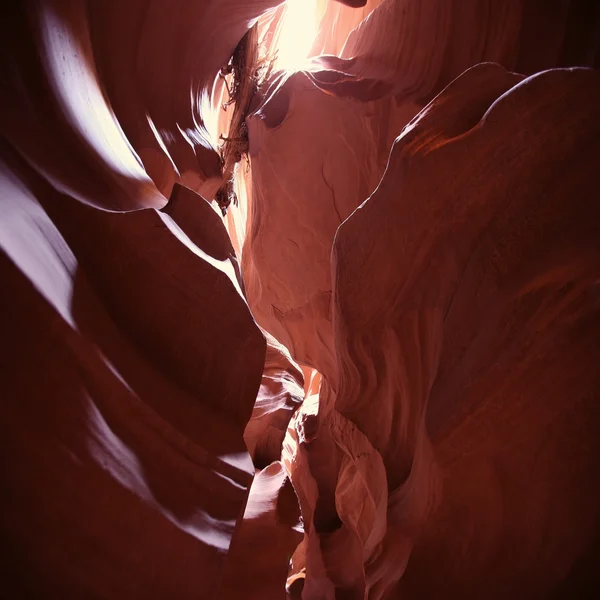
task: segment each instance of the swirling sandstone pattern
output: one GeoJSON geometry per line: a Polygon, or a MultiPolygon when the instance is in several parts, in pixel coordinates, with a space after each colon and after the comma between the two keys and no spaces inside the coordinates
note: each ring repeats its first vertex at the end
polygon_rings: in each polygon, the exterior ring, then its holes
{"type": "Polygon", "coordinates": [[[272,73],[255,97],[247,120],[250,151],[243,205],[223,220],[209,203],[222,182],[220,158],[208,122],[226,127],[227,113],[210,114],[210,99],[222,98],[215,77],[255,19],[274,29],[282,16],[281,0],[167,0],[95,1],[30,0],[0,8],[0,206],[1,348],[0,523],[2,590],[13,598],[187,598],[295,600],[462,598],[578,598],[598,591],[599,540],[600,244],[600,77],[597,71],[556,67],[600,66],[599,6],[592,0],[464,0],[324,0],[318,4],[322,20],[304,72],[272,73]]]}

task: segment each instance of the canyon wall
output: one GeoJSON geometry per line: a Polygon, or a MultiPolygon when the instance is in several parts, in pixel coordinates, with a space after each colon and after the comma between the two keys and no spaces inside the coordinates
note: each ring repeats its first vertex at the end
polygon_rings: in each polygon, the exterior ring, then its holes
{"type": "Polygon", "coordinates": [[[33,0],[1,8],[0,175],[2,450],[0,517],[3,589],[14,598],[301,598],[305,600],[425,598],[574,598],[598,588],[600,415],[598,411],[600,346],[599,71],[579,67],[600,67],[600,9],[594,1],[389,0],[321,2],[322,21],[303,71],[270,73],[257,92],[246,120],[249,142],[248,169],[238,172],[241,202],[224,219],[210,203],[222,182],[222,161],[209,123],[227,120],[215,103],[220,72],[251,25],[281,18],[281,0],[83,2],[33,0]]]}

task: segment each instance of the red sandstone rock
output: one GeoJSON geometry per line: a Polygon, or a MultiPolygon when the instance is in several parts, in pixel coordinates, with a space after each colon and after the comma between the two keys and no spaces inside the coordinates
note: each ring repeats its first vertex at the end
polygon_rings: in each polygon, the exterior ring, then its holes
{"type": "Polygon", "coordinates": [[[242,522],[229,555],[223,583],[220,592],[220,598],[256,600],[285,600],[286,594],[284,583],[288,572],[288,563],[296,547],[302,538],[299,507],[294,491],[280,462],[276,461],[258,473],[253,482],[242,522]]]}
{"type": "Polygon", "coordinates": [[[419,110],[413,103],[397,109],[392,99],[363,104],[326,95],[315,88],[304,73],[298,73],[285,82],[258,114],[248,118],[252,167],[252,199],[249,231],[245,241],[242,262],[250,306],[259,323],[289,348],[295,359],[331,377],[333,368],[330,303],[331,299],[330,258],[332,241],[339,225],[374,189],[383,172],[389,147],[393,140],[391,132],[400,129],[419,110]],[[302,158],[298,160],[289,160],[290,151],[302,158]],[[318,138],[320,151],[310,151],[318,138]]]}
{"type": "Polygon", "coordinates": [[[280,459],[283,441],[290,419],[304,399],[303,376],[299,368],[292,360],[288,351],[269,334],[265,334],[267,341],[267,350],[261,385],[252,414],[244,433],[244,439],[256,467],[263,468],[271,463],[280,459]]]}
{"type": "Polygon", "coordinates": [[[13,597],[197,597],[199,588],[209,598],[216,594],[229,543],[254,472],[241,436],[258,389],[264,356],[265,343],[231,277],[177,228],[170,218],[152,210],[121,214],[109,213],[85,206],[54,191],[28,167],[11,160],[12,173],[3,165],[1,238],[2,246],[2,318],[2,496],[0,506],[2,542],[7,560],[3,566],[3,584],[13,597]]]}
{"type": "MultiPolygon", "coordinates": [[[[408,126],[395,143],[386,172],[375,193],[339,228],[334,247],[334,319],[339,378],[322,391],[311,434],[290,468],[295,487],[314,490],[300,497],[308,536],[307,575],[303,598],[386,597],[409,565],[393,597],[506,597],[511,594],[545,598],[594,543],[600,492],[595,466],[599,450],[600,416],[594,399],[600,389],[597,284],[600,267],[600,216],[596,199],[600,184],[598,176],[600,77],[590,70],[550,71],[510,88],[518,78],[492,65],[481,65],[462,75],[408,126]],[[387,477],[343,479],[347,460],[359,474],[364,460],[381,461],[387,477]],[[346,429],[365,439],[362,448],[346,433],[346,429]],[[383,519],[388,528],[377,529],[376,518],[383,519]]],[[[295,421],[299,443],[302,439],[302,409],[295,421]]]]}
{"type": "MultiPolygon", "coordinates": [[[[465,69],[480,61],[497,61],[509,68],[520,64],[519,47],[529,45],[529,3],[491,3],[486,0],[472,0],[458,10],[436,0],[421,2],[387,0],[368,9],[369,16],[351,34],[342,49],[328,48],[341,56],[316,58],[308,71],[274,79],[260,108],[248,118],[252,167],[252,186],[249,221],[242,260],[250,305],[259,323],[286,345],[297,361],[315,367],[332,379],[335,368],[332,356],[330,254],[337,227],[376,187],[384,170],[393,140],[426,102],[465,69]],[[485,14],[485,22],[473,28],[479,14],[485,14]],[[314,86],[326,92],[320,95],[314,86]],[[290,160],[290,152],[299,159],[290,160]]],[[[327,35],[344,36],[347,32],[331,33],[341,27],[339,10],[351,10],[333,3],[325,13],[316,49],[328,49],[327,35]]],[[[562,30],[543,41],[553,48],[565,44],[562,30]]],[[[557,64],[550,61],[539,66],[557,64]]]]}
{"type": "MultiPolygon", "coordinates": [[[[547,67],[599,63],[596,2],[390,0],[328,2],[311,55],[328,54],[293,76],[275,74],[256,98],[249,118],[251,166],[241,207],[222,219],[204,199],[177,181],[211,198],[221,181],[220,163],[202,111],[224,90],[212,84],[251,22],[281,1],[119,2],[31,1],[3,7],[0,22],[0,145],[1,413],[0,528],[3,588],[12,598],[284,598],[286,577],[291,599],[581,597],[595,584],[598,543],[598,300],[600,220],[598,210],[599,74],[584,70],[548,72],[526,80],[490,63],[467,71],[412,120],[425,103],[469,66],[489,59],[526,75],[547,67]],[[298,363],[322,372],[305,384],[298,363]],[[267,346],[247,307],[267,332],[267,346]]],[[[275,29],[281,9],[263,17],[275,29]]]]}
{"type": "Polygon", "coordinates": [[[205,130],[201,113],[203,96],[207,99],[219,69],[226,64],[251,21],[283,0],[205,0],[198,2],[179,2],[176,9],[169,0],[134,0],[126,2],[111,0],[107,2],[89,2],[90,34],[97,66],[117,116],[128,138],[138,152],[146,168],[162,191],[168,195],[173,182],[186,173],[198,175],[200,180],[220,176],[220,164],[214,143],[205,130]]]}

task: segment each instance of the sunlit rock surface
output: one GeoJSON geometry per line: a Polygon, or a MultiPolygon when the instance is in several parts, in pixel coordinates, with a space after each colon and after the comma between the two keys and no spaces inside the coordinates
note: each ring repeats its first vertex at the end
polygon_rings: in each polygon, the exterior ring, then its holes
{"type": "Polygon", "coordinates": [[[262,468],[280,459],[283,441],[289,422],[293,414],[301,404],[304,398],[303,375],[297,364],[293,362],[287,350],[270,335],[266,333],[267,343],[266,357],[261,384],[256,400],[251,418],[244,432],[244,439],[256,467],[262,468]]]}
{"type": "Polygon", "coordinates": [[[223,582],[219,594],[220,598],[259,600],[267,598],[274,600],[286,600],[285,580],[288,574],[288,564],[293,553],[302,538],[302,531],[298,501],[285,469],[279,461],[275,461],[256,475],[253,482],[243,520],[229,556],[223,582]]]}
{"type": "Polygon", "coordinates": [[[299,73],[283,83],[258,114],[248,118],[252,167],[252,204],[243,257],[243,267],[250,305],[259,323],[287,346],[298,361],[312,366],[329,376],[334,368],[332,354],[330,253],[336,229],[376,186],[382,174],[393,138],[390,132],[401,128],[419,109],[413,104],[398,109],[391,98],[378,103],[361,103],[324,94],[314,86],[306,75],[299,73]],[[383,128],[382,121],[392,126],[383,128]]]}
{"type": "MultiPolygon", "coordinates": [[[[1,271],[2,476],[0,510],[3,588],[11,597],[67,598],[217,598],[230,544],[244,511],[254,469],[242,436],[261,382],[267,344],[247,308],[236,258],[221,220],[201,197],[178,189],[169,204],[134,152],[145,149],[132,124],[104,95],[112,83],[104,62],[101,80],[95,59],[106,47],[113,53],[115,70],[138,60],[137,47],[124,50],[114,46],[117,39],[133,43],[131,36],[99,34],[94,11],[105,8],[105,18],[123,26],[122,3],[114,3],[113,11],[103,3],[30,2],[2,8],[2,122],[0,219],[1,271]],[[106,212],[138,208],[133,212],[106,212]]],[[[215,66],[227,61],[251,10],[258,16],[265,6],[244,4],[236,19],[229,11],[233,33],[213,59],[215,66]]],[[[160,84],[164,95],[171,89],[189,100],[191,80],[185,88],[160,84]]],[[[156,37],[142,27],[144,12],[129,5],[139,23],[139,34],[156,37]]],[[[135,104],[129,107],[138,123],[146,119],[145,110],[135,104]]],[[[196,154],[198,178],[206,175],[204,155],[196,154]]],[[[164,15],[167,3],[155,2],[145,7],[164,15]]],[[[182,36],[190,22],[189,14],[178,22],[182,36]]],[[[204,4],[198,17],[208,28],[204,4]]],[[[156,104],[171,102],[148,94],[156,104]]],[[[170,72],[180,57],[163,67],[170,72]]],[[[206,74],[200,69],[196,76],[201,83],[206,74]]],[[[183,122],[179,113],[169,125],[183,122]]]]}
{"type": "Polygon", "coordinates": [[[2,588],[10,598],[189,598],[291,600],[466,598],[581,598],[598,596],[599,519],[600,207],[600,77],[597,71],[557,67],[599,66],[599,4],[589,1],[306,0],[315,34],[291,54],[294,71],[280,71],[275,42],[289,29],[288,13],[280,0],[30,1],[3,6],[0,21],[0,125],[1,417],[0,524],[2,588]],[[239,202],[224,218],[210,203],[223,181],[219,135],[227,134],[226,81],[222,73],[241,38],[255,22],[274,68],[257,87],[248,116],[249,154],[235,175],[239,202]]]}

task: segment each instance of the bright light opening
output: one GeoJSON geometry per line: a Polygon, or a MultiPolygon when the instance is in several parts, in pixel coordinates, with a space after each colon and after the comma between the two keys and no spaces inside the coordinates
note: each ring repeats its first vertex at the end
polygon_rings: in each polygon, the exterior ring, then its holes
{"type": "Polygon", "coordinates": [[[288,70],[298,70],[302,68],[310,52],[317,35],[322,14],[325,3],[320,0],[287,0],[280,26],[274,50],[276,54],[274,65],[275,69],[288,70]]]}

